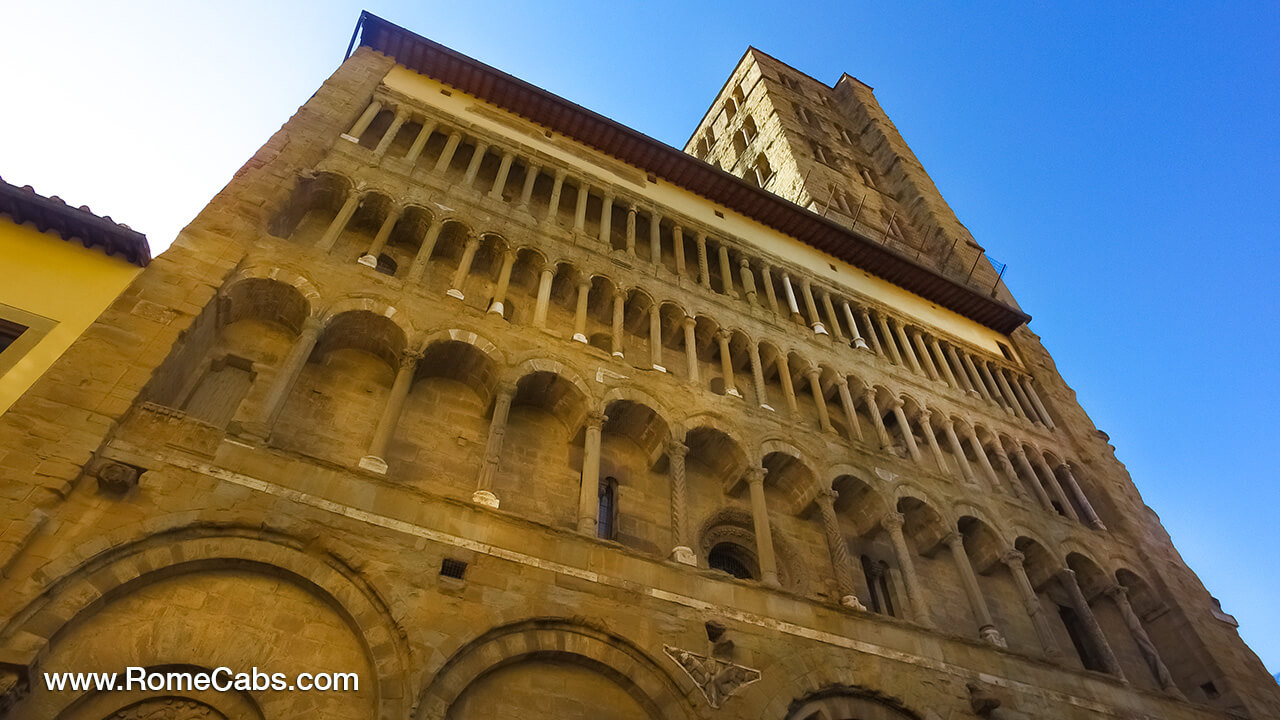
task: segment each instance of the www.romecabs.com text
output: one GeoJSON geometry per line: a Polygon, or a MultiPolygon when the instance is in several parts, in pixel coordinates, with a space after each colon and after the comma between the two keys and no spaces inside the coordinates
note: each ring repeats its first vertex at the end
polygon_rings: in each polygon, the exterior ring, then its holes
{"type": "Polygon", "coordinates": [[[247,672],[238,672],[226,667],[219,667],[211,671],[158,671],[142,667],[129,666],[123,673],[60,672],[42,673],[46,689],[50,691],[163,691],[167,692],[200,691],[255,691],[354,692],[359,690],[358,673],[329,672],[288,674],[262,672],[256,667],[247,672]]]}

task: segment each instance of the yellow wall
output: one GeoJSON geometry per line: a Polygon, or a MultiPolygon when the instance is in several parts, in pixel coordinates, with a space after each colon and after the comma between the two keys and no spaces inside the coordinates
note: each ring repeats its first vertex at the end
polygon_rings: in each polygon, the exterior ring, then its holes
{"type": "Polygon", "coordinates": [[[1001,358],[998,342],[1003,335],[967,318],[746,217],[666,181],[650,184],[640,170],[561,136],[545,137],[541,127],[502,109],[397,64],[382,79],[386,87],[471,122],[491,132],[505,134],[545,156],[580,169],[580,175],[620,187],[631,187],[639,197],[648,197],[668,208],[786,261],[792,262],[833,286],[878,301],[921,326],[943,331],[1001,358]],[[714,215],[718,209],[725,217],[714,215]],[[440,92],[447,88],[451,95],[440,92]]]}
{"type": "MultiPolygon", "coordinates": [[[[108,256],[100,249],[86,248],[76,240],[66,241],[53,232],[40,233],[31,225],[15,225],[8,216],[0,216],[0,268],[4,274],[0,286],[0,303],[47,318],[56,324],[11,367],[0,375],[0,413],[4,412],[25,392],[128,285],[142,269],[121,258],[108,256]]],[[[0,317],[6,311],[0,306],[0,317]]]]}

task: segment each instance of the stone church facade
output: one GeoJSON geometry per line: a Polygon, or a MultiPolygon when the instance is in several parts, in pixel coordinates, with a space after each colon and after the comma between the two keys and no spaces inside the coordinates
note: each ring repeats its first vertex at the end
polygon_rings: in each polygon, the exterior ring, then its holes
{"type": "Polygon", "coordinates": [[[847,75],[830,88],[753,49],[743,57],[683,153],[366,13],[350,57],[0,423],[0,714],[19,719],[228,718],[713,718],[938,720],[956,718],[1264,718],[1280,716],[1280,690],[1176,551],[1101,432],[1094,428],[978,244],[959,223],[866,86],[847,75]],[[122,672],[132,666],[173,671],[357,672],[360,688],[346,692],[168,690],[50,691],[46,672],[122,672]]]}

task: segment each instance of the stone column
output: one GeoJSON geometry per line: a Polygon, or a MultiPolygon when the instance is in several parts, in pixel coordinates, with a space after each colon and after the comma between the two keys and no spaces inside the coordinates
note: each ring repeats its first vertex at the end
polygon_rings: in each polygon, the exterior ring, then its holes
{"type": "Polygon", "coordinates": [[[552,190],[549,199],[547,212],[542,221],[549,224],[555,222],[557,218],[562,194],[565,177],[565,171],[557,169],[554,174],[552,190]]]}
{"type": "Polygon", "coordinates": [[[861,430],[857,420],[856,411],[848,384],[847,379],[838,377],[836,384],[848,428],[847,434],[850,441],[863,441],[861,430]]]}
{"type": "Polygon", "coordinates": [[[860,308],[860,315],[863,321],[866,332],[866,337],[870,338],[871,345],[875,355],[884,356],[884,353],[874,328],[869,311],[865,308],[860,308]]]}
{"type": "Polygon", "coordinates": [[[599,501],[599,470],[601,450],[601,428],[607,417],[602,412],[594,411],[589,413],[586,422],[584,445],[584,454],[580,492],[578,518],[578,532],[594,537],[597,528],[599,501]]]}
{"type": "Polygon", "coordinates": [[[1011,387],[1020,407],[1022,408],[1024,416],[1030,421],[1037,424],[1044,425],[1016,377],[1010,378],[1009,370],[1003,370],[1002,375],[1011,387]]]}
{"type": "Polygon", "coordinates": [[[865,612],[866,608],[858,601],[852,570],[852,561],[846,541],[840,529],[838,519],[834,507],[834,501],[837,495],[833,489],[824,488],[819,491],[816,499],[820,512],[823,527],[830,553],[841,605],[865,612]]]}
{"type": "Polygon", "coordinates": [[[382,108],[382,101],[374,99],[366,108],[356,121],[349,131],[342,136],[349,141],[358,143],[361,135],[365,132],[382,108]]]}
{"type": "Polygon", "coordinates": [[[403,211],[402,207],[393,207],[388,213],[375,236],[366,254],[358,258],[357,262],[370,267],[377,268],[378,259],[403,211]]]}
{"type": "Polygon", "coordinates": [[[504,302],[506,293],[508,292],[511,273],[516,259],[516,252],[509,249],[503,253],[502,262],[492,301],[487,313],[495,313],[504,316],[505,312],[504,302]]]}
{"type": "Polygon", "coordinates": [[[685,251],[683,237],[683,228],[677,223],[673,228],[673,252],[675,261],[676,275],[680,278],[684,278],[686,273],[685,251]]]}
{"type": "Polygon", "coordinates": [[[408,111],[404,108],[397,108],[394,116],[386,131],[376,147],[373,154],[375,158],[381,158],[395,139],[404,123],[408,118],[408,111]]]}
{"type": "Polygon", "coordinates": [[[449,289],[446,294],[459,300],[464,300],[462,289],[464,283],[470,270],[471,265],[479,246],[480,238],[474,235],[467,239],[459,265],[456,270],[449,289]]]}
{"type": "Polygon", "coordinates": [[[962,534],[952,531],[943,541],[950,549],[961,578],[973,612],[979,623],[979,636],[985,641],[998,647],[1008,647],[995,625],[964,546],[962,534]]]}
{"type": "Polygon", "coordinates": [[[959,390],[963,390],[952,370],[938,340],[934,337],[930,337],[928,340],[932,353],[932,357],[935,359],[937,367],[941,369],[946,382],[952,387],[959,390]]]}
{"type": "Polygon", "coordinates": [[[443,226],[442,220],[438,219],[433,219],[416,253],[406,278],[406,282],[411,285],[419,283],[428,265],[430,258],[443,226]]]}
{"type": "Polygon", "coordinates": [[[1030,581],[1023,564],[1025,557],[1020,551],[1009,550],[1001,555],[1001,560],[1010,570],[1023,601],[1024,607],[1032,623],[1038,639],[1047,657],[1052,660],[1058,658],[1061,653],[1044,613],[1043,608],[1030,581]]]}
{"type": "Polygon", "coordinates": [[[804,317],[800,312],[797,303],[793,287],[790,280],[788,272],[783,271],[781,279],[788,310],[792,319],[801,324],[805,324],[804,317]]]}
{"type": "Polygon", "coordinates": [[[1038,470],[1052,498],[1058,501],[1062,508],[1062,512],[1069,518],[1078,522],[1080,518],[1074,507],[1069,501],[1058,480],[1054,472],[1039,454],[1033,454],[1033,466],[1038,470]]]}
{"type": "Polygon", "coordinates": [[[358,463],[359,467],[381,474],[386,474],[388,468],[385,457],[387,448],[400,419],[405,401],[411,388],[417,365],[423,355],[415,351],[405,351],[400,358],[400,365],[387,399],[382,413],[375,428],[373,437],[367,453],[358,463]]]}
{"type": "Polygon", "coordinates": [[[885,315],[878,313],[876,318],[885,345],[889,350],[889,354],[895,365],[906,367],[906,364],[895,340],[885,315]]]}
{"type": "Polygon", "coordinates": [[[767,471],[764,467],[754,467],[747,470],[754,529],[756,539],[758,558],[764,584],[774,587],[779,587],[776,559],[772,540],[763,482],[767,471]]]}
{"type": "Polygon", "coordinates": [[[1160,655],[1156,646],[1149,636],[1127,598],[1127,589],[1119,584],[1108,587],[1105,591],[1119,609],[1124,621],[1140,652],[1161,688],[1180,699],[1185,699],[1160,655]]]}
{"type": "Polygon", "coordinates": [[[474,182],[481,164],[488,151],[489,144],[478,140],[461,183],[465,187],[471,187],[474,182]]]}
{"type": "Polygon", "coordinates": [[[780,351],[776,357],[776,364],[778,369],[779,379],[788,408],[791,417],[795,419],[798,415],[798,407],[788,363],[787,357],[780,351]]]}
{"type": "Polygon", "coordinates": [[[661,266],[661,227],[662,215],[655,210],[650,213],[650,236],[649,240],[650,248],[650,262],[656,266],[661,266]]]}
{"type": "Polygon", "coordinates": [[[343,231],[358,207],[362,198],[353,190],[346,199],[333,220],[316,244],[316,248],[324,252],[330,251],[343,231]]]}
{"type": "Polygon", "coordinates": [[[1083,624],[1106,672],[1124,680],[1125,676],[1114,653],[1107,640],[1104,633],[1078,583],[1075,572],[1067,568],[1060,569],[1056,576],[1064,589],[1083,624]]]}
{"type": "Polygon", "coordinates": [[[965,352],[961,352],[961,357],[970,377],[972,378],[972,385],[976,387],[980,396],[989,403],[994,401],[980,374],[977,370],[973,360],[969,353],[965,352]]]}
{"type": "Polygon", "coordinates": [[[501,159],[500,165],[488,197],[496,201],[503,201],[503,193],[512,163],[515,157],[511,151],[505,151],[501,159]]]}
{"type": "Polygon", "coordinates": [[[625,248],[626,254],[630,257],[636,257],[636,221],[637,209],[634,203],[630,203],[627,208],[625,232],[625,248]]]}
{"type": "Polygon", "coordinates": [[[691,382],[696,385],[700,383],[700,377],[696,346],[696,321],[694,317],[686,316],[682,321],[685,355],[687,367],[687,374],[691,382]]]}
{"type": "Polygon", "coordinates": [[[841,304],[844,315],[851,334],[853,347],[859,349],[869,350],[868,344],[862,336],[848,301],[842,301],[841,304]]]}
{"type": "Polygon", "coordinates": [[[838,317],[835,311],[829,292],[822,290],[821,297],[821,302],[830,327],[830,333],[838,342],[845,343],[845,337],[838,321],[838,317]]]}
{"type": "Polygon", "coordinates": [[[693,550],[687,516],[687,486],[685,460],[689,448],[683,443],[675,439],[667,441],[667,449],[671,482],[671,498],[672,532],[674,539],[674,546],[671,552],[672,559],[685,565],[697,566],[696,557],[693,550]]]}
{"type": "Polygon", "coordinates": [[[425,119],[414,141],[403,159],[411,165],[416,164],[426,144],[438,125],[438,121],[425,119]]]}
{"type": "Polygon", "coordinates": [[[998,386],[1006,399],[1008,405],[1012,410],[1016,416],[1025,420],[1030,420],[1022,407],[1018,401],[1001,368],[996,367],[994,373],[998,386]]]}
{"type": "Polygon", "coordinates": [[[649,340],[651,360],[651,364],[653,368],[662,372],[667,372],[663,364],[660,307],[656,302],[650,305],[650,335],[649,340]]]}
{"type": "Polygon", "coordinates": [[[614,358],[624,358],[624,330],[625,308],[625,294],[620,288],[616,288],[613,296],[612,319],[611,353],[614,358]]]}
{"type": "Polygon", "coordinates": [[[895,336],[901,346],[902,353],[906,358],[912,370],[919,375],[925,375],[918,359],[915,354],[915,351],[906,335],[906,331],[902,323],[891,317],[889,320],[890,327],[895,331],[895,336]]]}
{"type": "Polygon", "coordinates": [[[1008,483],[1011,494],[1020,499],[1026,499],[1027,497],[1025,490],[1008,456],[998,440],[993,444],[996,457],[996,465],[998,470],[1002,473],[1008,483]]]}
{"type": "Polygon", "coordinates": [[[921,457],[914,436],[912,429],[903,409],[901,400],[893,399],[891,409],[894,414],[902,433],[907,450],[912,460],[916,462],[921,462],[921,457]]]}
{"type": "Polygon", "coordinates": [[[606,248],[611,248],[612,213],[613,205],[613,194],[602,194],[601,219],[599,229],[599,239],[606,248]]]}
{"type": "Polygon", "coordinates": [[[1002,394],[999,386],[991,373],[988,363],[984,360],[978,360],[977,366],[985,385],[990,388],[990,396],[993,401],[1004,409],[1010,414],[1014,414],[1012,408],[1002,394]]]}
{"type": "Polygon", "coordinates": [[[764,289],[768,306],[775,315],[781,315],[769,267],[766,265],[762,265],[761,272],[764,289]]]}
{"type": "Polygon", "coordinates": [[[589,277],[585,277],[579,283],[577,287],[576,307],[573,340],[586,344],[588,340],[585,334],[589,295],[591,288],[591,282],[589,277]]]}
{"type": "Polygon", "coordinates": [[[897,512],[889,512],[881,519],[881,524],[888,534],[895,553],[898,565],[902,573],[911,617],[915,622],[928,627],[933,625],[927,602],[927,598],[916,571],[912,554],[906,542],[903,530],[904,516],[897,512]]]}
{"type": "Polygon", "coordinates": [[[524,180],[522,186],[520,199],[515,209],[525,212],[529,212],[529,206],[534,188],[541,171],[540,165],[531,162],[526,169],[524,180]]]}
{"type": "Polygon", "coordinates": [[[807,378],[810,389],[813,396],[818,417],[819,425],[820,429],[824,432],[832,432],[833,428],[830,421],[825,399],[820,380],[820,372],[818,368],[812,367],[807,370],[807,378]]]}
{"type": "Polygon", "coordinates": [[[1055,425],[1051,416],[1042,402],[1035,388],[1033,381],[1028,377],[1021,378],[1026,392],[1046,426],[1051,430],[1055,429],[1055,425]]]}
{"type": "Polygon", "coordinates": [[[250,437],[264,443],[268,440],[291,391],[316,345],[323,328],[322,322],[309,317],[304,322],[300,332],[283,362],[274,379],[256,419],[247,423],[244,429],[246,434],[250,437]]]}
{"type": "Polygon", "coordinates": [[[863,397],[869,413],[872,419],[882,449],[886,450],[890,449],[893,445],[883,421],[882,415],[876,401],[876,391],[872,388],[867,388],[864,392],[863,397]]]}
{"type": "Polygon", "coordinates": [[[975,388],[969,376],[954,347],[948,343],[943,348],[946,355],[950,362],[946,364],[949,368],[954,367],[955,372],[954,375],[959,382],[959,386],[968,394],[976,397],[980,395],[975,388]]]}
{"type": "Polygon", "coordinates": [[[739,260],[740,279],[748,302],[752,307],[759,307],[759,302],[757,289],[754,276],[747,258],[741,257],[739,260]]]}
{"type": "Polygon", "coordinates": [[[760,407],[773,411],[773,409],[768,403],[768,397],[763,374],[763,369],[758,345],[751,341],[748,345],[749,358],[751,363],[753,382],[757,397],[757,401],[760,407]]]}
{"type": "Polygon", "coordinates": [[[802,293],[807,311],[811,319],[810,326],[814,333],[820,335],[828,335],[828,332],[821,320],[818,313],[812,290],[811,282],[807,277],[802,280],[801,287],[802,293]]]}
{"type": "Polygon", "coordinates": [[[540,270],[539,286],[535,304],[533,323],[536,327],[544,330],[547,329],[547,317],[551,290],[556,267],[553,263],[547,263],[540,270]]]}
{"type": "Polygon", "coordinates": [[[1076,498],[1085,515],[1085,520],[1093,529],[1106,530],[1106,528],[1077,482],[1068,463],[1064,462],[1056,468],[1062,475],[1068,489],[1076,498]]]}
{"type": "Polygon", "coordinates": [[[501,452],[511,405],[517,386],[513,383],[502,383],[496,388],[494,409],[487,439],[481,471],[472,498],[473,502],[495,508],[499,508],[499,500],[493,491],[501,452]]]}
{"type": "Polygon", "coordinates": [[[706,289],[711,290],[709,274],[709,267],[706,244],[706,234],[700,231],[695,234],[695,245],[698,268],[698,283],[706,289]]]}
{"type": "Polygon", "coordinates": [[[433,168],[433,172],[437,174],[444,173],[449,167],[458,147],[461,143],[462,137],[460,133],[456,131],[449,134],[441,154],[433,168]]]}
{"type": "Polygon", "coordinates": [[[967,457],[954,429],[954,422],[949,418],[945,418],[942,424],[943,430],[961,473],[965,482],[972,484],[976,482],[972,469],[969,464],[967,457]]]}
{"type": "Polygon", "coordinates": [[[733,298],[738,298],[738,294],[734,286],[732,267],[729,260],[728,250],[727,246],[722,243],[718,245],[718,258],[724,293],[726,295],[733,298]]]}
{"type": "Polygon", "coordinates": [[[978,462],[990,483],[992,489],[1000,489],[1000,482],[995,470],[991,464],[983,446],[976,434],[972,426],[965,426],[965,431],[978,462]]]}
{"type": "Polygon", "coordinates": [[[941,382],[942,380],[942,375],[934,365],[923,338],[919,332],[909,333],[921,365],[930,379],[941,382]]]}
{"type": "Polygon", "coordinates": [[[580,181],[578,185],[573,228],[575,232],[581,233],[585,232],[585,224],[587,204],[589,196],[590,186],[584,181],[580,181]]]}
{"type": "Polygon", "coordinates": [[[930,419],[930,414],[926,411],[922,411],[919,420],[922,431],[930,448],[931,453],[940,471],[944,475],[949,475],[950,471],[939,446],[930,419]]]}
{"type": "Polygon", "coordinates": [[[741,398],[741,393],[737,391],[729,342],[730,338],[729,332],[722,329],[716,332],[716,339],[718,343],[720,354],[722,376],[724,381],[726,395],[741,398]]]}
{"type": "Polygon", "coordinates": [[[1012,457],[1021,467],[1030,481],[1037,499],[1043,508],[1051,512],[1056,512],[1051,500],[1040,478],[1032,466],[1021,446],[1015,446],[1012,457]]]}

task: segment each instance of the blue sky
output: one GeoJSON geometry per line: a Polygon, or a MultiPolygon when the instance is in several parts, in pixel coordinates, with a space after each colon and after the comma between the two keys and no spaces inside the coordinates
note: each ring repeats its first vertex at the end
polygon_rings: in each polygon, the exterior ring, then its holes
{"type": "MultiPolygon", "coordinates": [[[[782,3],[496,3],[368,2],[369,10],[674,145],[681,146],[749,43],[830,84],[845,71],[868,83],[958,215],[993,257],[1009,264],[1007,282],[1095,423],[1108,433],[1149,505],[1157,511],[1186,560],[1241,624],[1241,633],[1273,672],[1280,671],[1280,496],[1276,398],[1280,396],[1280,285],[1272,277],[1280,261],[1280,131],[1280,3],[865,3],[789,4],[785,17],[772,14],[782,3]]],[[[48,1],[7,6],[5,25],[23,29],[0,44],[7,98],[0,119],[0,176],[101,212],[146,233],[158,252],[339,64],[362,5],[342,2],[80,3],[48,1]]]]}

